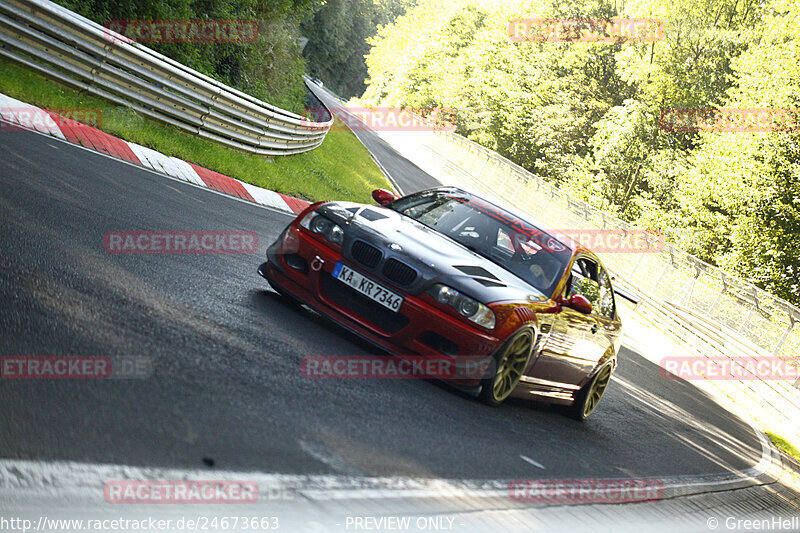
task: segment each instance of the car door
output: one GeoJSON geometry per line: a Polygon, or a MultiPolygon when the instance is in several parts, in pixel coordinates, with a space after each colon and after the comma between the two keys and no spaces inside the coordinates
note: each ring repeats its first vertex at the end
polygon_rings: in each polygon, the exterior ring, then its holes
{"type": "Polygon", "coordinates": [[[596,311],[600,304],[601,288],[598,282],[598,263],[588,256],[578,255],[573,262],[570,279],[562,296],[568,298],[575,294],[580,294],[586,297],[592,304],[594,311],[590,314],[584,314],[564,306],[556,316],[552,328],[552,332],[540,356],[533,366],[531,373],[535,380],[542,385],[562,387],[568,389],[575,389],[584,381],[586,376],[592,371],[603,354],[595,338],[601,327],[596,311]]]}

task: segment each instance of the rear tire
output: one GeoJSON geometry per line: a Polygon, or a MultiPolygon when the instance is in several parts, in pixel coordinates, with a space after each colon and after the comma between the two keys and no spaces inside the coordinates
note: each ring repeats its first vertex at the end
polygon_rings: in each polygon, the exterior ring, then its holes
{"type": "Polygon", "coordinates": [[[612,369],[611,365],[606,365],[580,390],[574,404],[566,409],[566,414],[571,417],[579,421],[583,421],[591,415],[597,407],[605,392],[611,379],[612,369]]]}
{"type": "Polygon", "coordinates": [[[519,382],[530,359],[534,344],[534,332],[530,329],[525,329],[518,332],[507,341],[493,359],[494,365],[490,366],[481,382],[481,390],[478,397],[485,403],[492,406],[500,405],[513,391],[519,382]]]}

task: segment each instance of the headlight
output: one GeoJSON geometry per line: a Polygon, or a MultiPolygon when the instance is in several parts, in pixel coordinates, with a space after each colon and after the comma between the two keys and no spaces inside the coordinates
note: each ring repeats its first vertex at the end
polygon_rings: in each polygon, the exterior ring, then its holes
{"type": "Polygon", "coordinates": [[[304,228],[308,230],[310,230],[310,221],[317,216],[317,212],[312,211],[305,215],[305,216],[301,221],[299,225],[304,228]]]}
{"type": "Polygon", "coordinates": [[[475,300],[464,295],[452,288],[441,284],[438,284],[433,287],[432,293],[437,302],[448,305],[454,308],[457,312],[471,321],[487,329],[493,329],[495,325],[495,315],[487,306],[475,300]]]}
{"type": "Polygon", "coordinates": [[[467,317],[474,316],[478,312],[479,308],[479,304],[473,300],[466,298],[462,298],[459,304],[458,311],[463,315],[467,317]]]}
{"type": "Polygon", "coordinates": [[[316,216],[311,222],[311,231],[325,235],[327,234],[334,225],[334,223],[328,219],[322,216],[316,216]]]}
{"type": "Polygon", "coordinates": [[[334,243],[341,244],[343,240],[343,236],[344,232],[342,228],[338,225],[334,224],[331,228],[326,235],[329,241],[334,243]]]}
{"type": "Polygon", "coordinates": [[[309,212],[300,222],[300,226],[312,232],[323,235],[330,242],[336,244],[342,244],[344,232],[341,227],[326,217],[315,212],[309,212]]]}

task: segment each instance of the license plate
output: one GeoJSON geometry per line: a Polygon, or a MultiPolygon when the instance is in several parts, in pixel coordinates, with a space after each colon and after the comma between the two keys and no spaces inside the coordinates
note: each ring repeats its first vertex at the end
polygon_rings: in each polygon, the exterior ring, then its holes
{"type": "Polygon", "coordinates": [[[338,262],[333,272],[333,277],[346,284],[372,300],[394,312],[398,312],[404,298],[341,263],[338,262]]]}

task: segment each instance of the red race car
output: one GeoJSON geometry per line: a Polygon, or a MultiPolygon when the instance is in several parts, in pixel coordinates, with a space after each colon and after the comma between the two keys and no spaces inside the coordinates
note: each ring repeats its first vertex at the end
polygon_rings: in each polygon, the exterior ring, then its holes
{"type": "Polygon", "coordinates": [[[338,201],[312,204],[293,221],[267,250],[268,261],[258,269],[276,291],[307,305],[392,354],[445,358],[457,362],[481,358],[487,362],[478,374],[460,374],[450,382],[475,393],[488,404],[497,405],[510,396],[536,399],[565,406],[570,415],[582,421],[595,410],[617,364],[621,327],[610,276],[594,253],[576,244],[556,239],[522,216],[462,190],[444,186],[397,198],[385,189],[372,193],[380,207],[338,201]]]}

